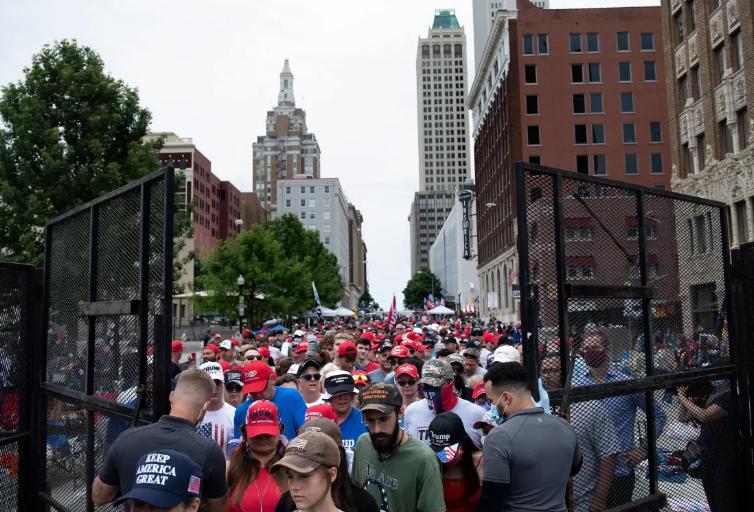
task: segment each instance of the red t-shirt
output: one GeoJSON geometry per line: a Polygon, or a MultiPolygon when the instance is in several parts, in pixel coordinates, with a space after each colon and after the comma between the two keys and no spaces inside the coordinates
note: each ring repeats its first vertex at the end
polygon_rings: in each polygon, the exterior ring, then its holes
{"type": "Polygon", "coordinates": [[[234,505],[235,499],[235,493],[231,494],[230,504],[228,508],[228,512],[245,512],[258,510],[260,505],[260,497],[262,505],[261,512],[274,512],[282,493],[278,486],[276,481],[265,468],[261,468],[254,482],[250,483],[245,489],[239,506],[234,505]]]}
{"type": "Polygon", "coordinates": [[[366,365],[366,371],[367,373],[371,372],[380,368],[380,365],[376,363],[370,362],[366,365]]]}

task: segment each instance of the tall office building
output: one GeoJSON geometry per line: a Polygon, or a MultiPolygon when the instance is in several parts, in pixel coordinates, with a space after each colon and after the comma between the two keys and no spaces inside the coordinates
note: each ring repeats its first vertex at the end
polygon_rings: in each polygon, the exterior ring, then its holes
{"type": "Polygon", "coordinates": [[[467,112],[465,106],[468,86],[467,73],[467,52],[465,31],[460,25],[453,10],[436,10],[432,26],[426,38],[419,38],[417,49],[417,119],[420,187],[414,198],[408,220],[411,224],[411,275],[429,265],[429,248],[434,241],[452,205],[455,190],[471,175],[470,162],[471,151],[467,112]]]}
{"type": "Polygon", "coordinates": [[[267,112],[265,136],[257,136],[257,141],[253,145],[253,163],[254,191],[262,202],[262,206],[271,214],[277,209],[277,179],[295,179],[320,178],[320,158],[321,152],[315,135],[309,132],[306,123],[306,114],[304,110],[295,106],[293,75],[286,58],[279,80],[278,106],[267,112]]]}

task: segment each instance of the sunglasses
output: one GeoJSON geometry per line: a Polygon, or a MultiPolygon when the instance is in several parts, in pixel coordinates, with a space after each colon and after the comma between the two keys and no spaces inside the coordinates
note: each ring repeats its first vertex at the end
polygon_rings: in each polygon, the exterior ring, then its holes
{"type": "Polygon", "coordinates": [[[403,380],[401,381],[396,381],[396,384],[401,387],[410,386],[412,386],[416,384],[417,382],[417,380],[403,380]]]}
{"type": "Polygon", "coordinates": [[[226,386],[226,390],[229,392],[239,392],[243,391],[241,386],[233,385],[230,386],[226,386]]]}
{"type": "Polygon", "coordinates": [[[260,361],[264,358],[260,355],[256,355],[258,356],[252,355],[245,357],[245,360],[251,361],[258,360],[260,361]]]}
{"type": "Polygon", "coordinates": [[[306,381],[310,381],[312,380],[319,381],[321,378],[321,374],[317,373],[318,374],[307,374],[300,377],[306,381]]]}
{"type": "Polygon", "coordinates": [[[362,383],[369,384],[371,380],[369,376],[365,375],[357,374],[358,375],[353,375],[354,382],[357,383],[362,383]]]}

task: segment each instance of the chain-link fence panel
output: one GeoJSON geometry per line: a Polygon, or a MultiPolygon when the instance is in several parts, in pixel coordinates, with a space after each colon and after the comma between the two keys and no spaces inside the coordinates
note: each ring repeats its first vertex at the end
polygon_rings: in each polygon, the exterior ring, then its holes
{"type": "Polygon", "coordinates": [[[55,500],[73,512],[86,512],[86,446],[87,416],[89,412],[81,406],[64,401],[47,397],[46,442],[46,470],[47,482],[45,491],[55,500]]]}

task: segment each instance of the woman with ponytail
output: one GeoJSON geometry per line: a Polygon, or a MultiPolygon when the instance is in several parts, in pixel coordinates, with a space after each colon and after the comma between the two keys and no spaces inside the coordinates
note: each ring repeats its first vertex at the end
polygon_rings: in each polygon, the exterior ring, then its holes
{"type": "Polygon", "coordinates": [[[269,471],[273,465],[281,459],[283,426],[279,421],[278,411],[274,403],[264,400],[257,400],[249,407],[245,424],[240,427],[242,439],[240,443],[231,456],[227,466],[227,478],[230,500],[228,512],[246,512],[259,510],[261,512],[273,512],[283,492],[287,490],[285,476],[281,473],[274,474],[269,471]]]}

